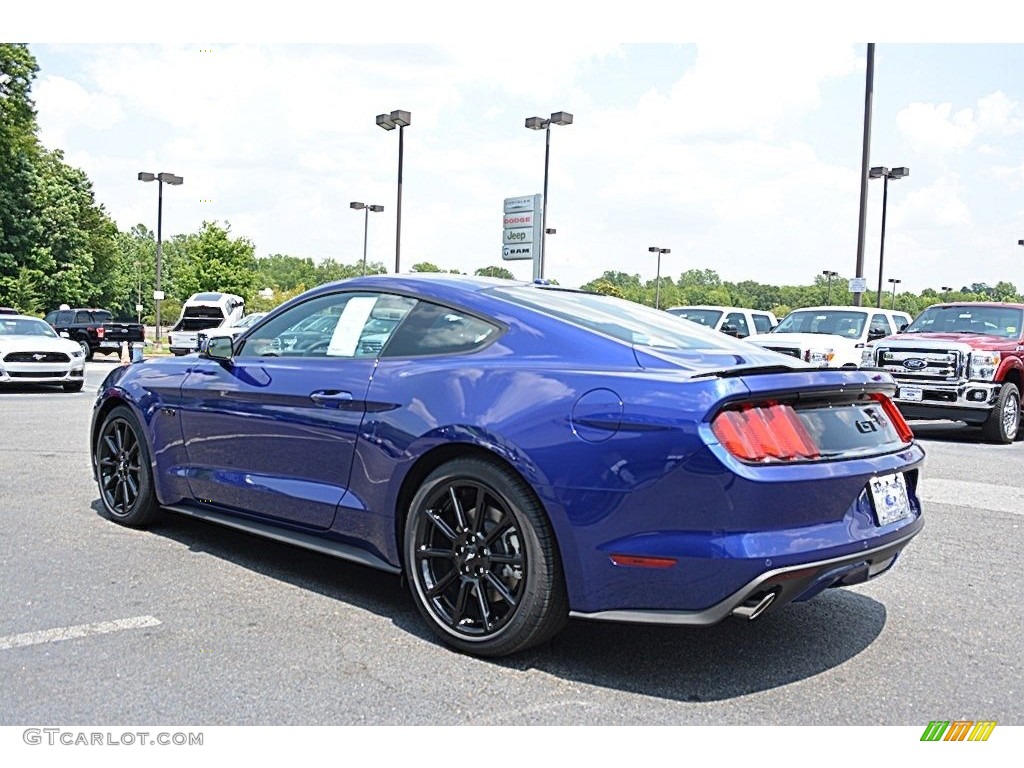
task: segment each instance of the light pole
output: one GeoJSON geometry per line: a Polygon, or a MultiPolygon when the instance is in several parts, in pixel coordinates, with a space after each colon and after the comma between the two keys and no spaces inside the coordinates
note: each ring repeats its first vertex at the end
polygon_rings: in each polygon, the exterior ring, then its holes
{"type": "Polygon", "coordinates": [[[944,286],[940,288],[944,293],[944,301],[948,302],[949,298],[948,296],[949,292],[954,288],[950,287],[944,286]]]}
{"type": "Polygon", "coordinates": [[[892,302],[891,309],[895,309],[896,286],[901,283],[901,279],[889,278],[888,281],[892,286],[892,302]]]}
{"type": "Polygon", "coordinates": [[[395,110],[388,114],[380,114],[376,116],[376,124],[383,129],[390,131],[397,127],[399,128],[398,172],[397,184],[396,229],[395,262],[395,275],[400,272],[400,248],[403,174],[404,136],[404,128],[411,125],[411,113],[403,110],[395,110]]]}
{"type": "Polygon", "coordinates": [[[671,250],[667,248],[662,248],[655,246],[653,246],[648,248],[649,252],[658,253],[657,261],[656,284],[656,309],[660,309],[660,261],[662,254],[667,254],[671,252],[671,250]]]}
{"type": "Polygon", "coordinates": [[[161,290],[162,262],[162,187],[164,183],[172,185],[179,185],[183,184],[183,178],[174,174],[166,172],[161,172],[155,175],[148,172],[138,172],[138,180],[145,182],[158,181],[158,220],[155,271],[155,287],[154,291],[156,331],[156,343],[160,344],[161,332],[161,303],[162,299],[161,290]]]}
{"type": "Polygon", "coordinates": [[[550,148],[550,127],[552,123],[559,125],[569,125],[573,123],[573,114],[566,112],[560,111],[551,114],[550,118],[546,120],[539,117],[530,117],[525,119],[525,127],[534,130],[545,129],[545,151],[544,174],[542,205],[542,235],[540,257],[536,262],[534,279],[543,279],[544,273],[544,261],[546,257],[547,209],[548,201],[548,179],[550,148]]]}
{"type": "Polygon", "coordinates": [[[884,167],[872,167],[869,172],[869,178],[883,178],[883,199],[879,267],[878,286],[876,306],[881,308],[881,301],[884,255],[884,249],[886,225],[887,193],[888,180],[893,179],[900,179],[909,175],[909,167],[899,167],[891,169],[884,167]]]}
{"type": "Polygon", "coordinates": [[[365,210],[364,219],[364,244],[361,275],[365,276],[366,272],[367,248],[368,222],[368,216],[369,212],[381,212],[385,209],[383,205],[367,204],[360,202],[350,202],[350,209],[365,210]]]}
{"type": "Polygon", "coordinates": [[[838,276],[838,272],[830,270],[823,270],[822,273],[827,279],[827,295],[826,304],[829,305],[831,304],[831,284],[832,278],[838,276]]]}

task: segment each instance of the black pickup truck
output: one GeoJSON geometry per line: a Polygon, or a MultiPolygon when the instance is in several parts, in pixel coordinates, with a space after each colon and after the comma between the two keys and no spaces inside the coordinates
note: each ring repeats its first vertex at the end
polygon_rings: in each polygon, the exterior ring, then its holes
{"type": "Polygon", "coordinates": [[[88,308],[62,309],[49,312],[44,319],[59,333],[66,333],[69,339],[78,342],[85,354],[86,360],[90,360],[95,353],[119,354],[122,342],[143,342],[145,334],[144,326],[139,323],[114,321],[112,315],[107,309],[88,308]]]}

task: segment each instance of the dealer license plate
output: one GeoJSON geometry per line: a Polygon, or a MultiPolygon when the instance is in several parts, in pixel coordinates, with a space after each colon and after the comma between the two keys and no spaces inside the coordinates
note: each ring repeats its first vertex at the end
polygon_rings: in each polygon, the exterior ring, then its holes
{"type": "Polygon", "coordinates": [[[923,397],[923,388],[916,386],[899,386],[898,398],[905,401],[918,402],[922,401],[923,397]]]}
{"type": "Polygon", "coordinates": [[[905,477],[903,473],[896,473],[872,478],[869,482],[874,509],[879,526],[884,526],[910,516],[912,511],[908,496],[905,477]]]}

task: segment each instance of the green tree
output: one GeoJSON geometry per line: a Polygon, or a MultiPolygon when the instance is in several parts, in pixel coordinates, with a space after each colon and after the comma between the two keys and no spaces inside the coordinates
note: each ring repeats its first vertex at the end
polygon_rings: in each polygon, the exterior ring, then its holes
{"type": "MultiPolygon", "coordinates": [[[[0,304],[15,302],[8,297],[25,288],[15,289],[21,270],[30,269],[43,275],[48,273],[33,262],[33,248],[42,229],[35,207],[34,194],[36,186],[35,165],[38,153],[36,117],[35,107],[30,94],[32,83],[38,71],[37,63],[25,45],[0,43],[0,304]]],[[[43,290],[38,284],[34,290],[43,290]]]]}
{"type": "Polygon", "coordinates": [[[250,303],[259,289],[255,248],[252,242],[243,237],[230,238],[230,223],[222,227],[215,222],[204,221],[199,233],[186,236],[183,240],[175,239],[171,261],[172,273],[169,283],[175,296],[182,300],[197,292],[213,291],[237,294],[250,303]]]}
{"type": "Polygon", "coordinates": [[[475,275],[480,276],[500,278],[512,280],[516,279],[511,271],[503,267],[497,266],[489,266],[476,269],[474,273],[475,275]]]}

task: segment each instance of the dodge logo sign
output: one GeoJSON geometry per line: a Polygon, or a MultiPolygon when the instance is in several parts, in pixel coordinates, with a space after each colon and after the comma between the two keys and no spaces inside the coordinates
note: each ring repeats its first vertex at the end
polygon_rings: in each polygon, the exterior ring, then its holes
{"type": "Polygon", "coordinates": [[[925,360],[917,358],[909,358],[904,361],[903,365],[907,370],[914,371],[922,370],[928,366],[928,362],[925,360]]]}

